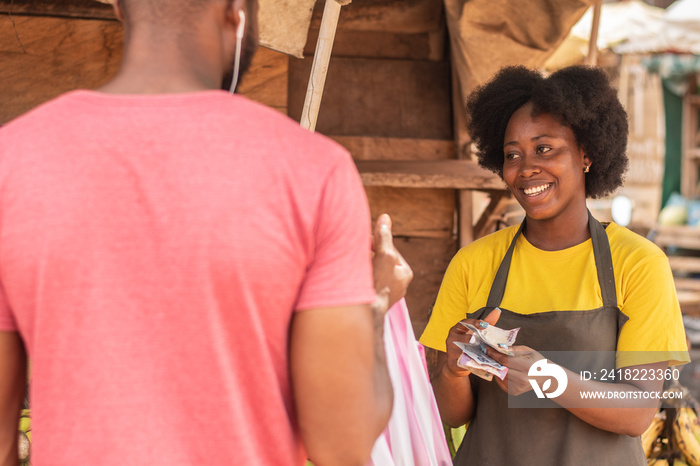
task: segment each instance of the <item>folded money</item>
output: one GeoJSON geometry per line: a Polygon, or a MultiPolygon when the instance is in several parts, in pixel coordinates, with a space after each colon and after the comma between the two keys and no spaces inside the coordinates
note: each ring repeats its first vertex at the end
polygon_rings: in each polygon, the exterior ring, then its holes
{"type": "Polygon", "coordinates": [[[486,346],[490,347],[503,354],[511,356],[515,354],[507,349],[514,344],[520,328],[516,328],[511,330],[506,330],[490,325],[488,327],[481,329],[467,323],[459,322],[472,332],[472,336],[468,344],[460,342],[454,342],[463,352],[458,361],[459,366],[486,380],[492,380],[494,374],[502,380],[503,380],[507,373],[507,368],[486,355],[486,346]]]}
{"type": "Polygon", "coordinates": [[[493,378],[493,374],[492,374],[481,368],[480,368],[478,363],[471,359],[467,355],[463,353],[460,357],[458,361],[458,366],[464,369],[468,370],[473,374],[487,381],[491,381],[493,378]]]}
{"type": "Polygon", "coordinates": [[[502,380],[503,380],[507,374],[508,368],[502,365],[483,353],[481,344],[475,344],[459,342],[454,342],[463,352],[458,361],[458,366],[470,371],[474,374],[486,380],[491,381],[494,374],[502,380]]]}
{"type": "Polygon", "coordinates": [[[484,329],[480,329],[468,323],[459,322],[468,329],[473,332],[470,344],[484,344],[503,354],[512,356],[514,354],[507,349],[514,344],[518,333],[520,329],[519,327],[511,330],[506,330],[490,325],[484,329]]]}

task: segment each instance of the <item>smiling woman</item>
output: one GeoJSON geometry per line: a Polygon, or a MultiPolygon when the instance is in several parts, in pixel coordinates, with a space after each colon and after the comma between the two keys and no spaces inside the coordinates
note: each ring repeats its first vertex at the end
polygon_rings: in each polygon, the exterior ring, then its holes
{"type": "Polygon", "coordinates": [[[628,368],[659,370],[689,361],[680,311],[668,262],[663,252],[644,238],[614,223],[603,225],[589,214],[585,198],[606,196],[622,185],[626,164],[627,116],[605,74],[598,69],[579,66],[564,69],[546,78],[524,67],[507,67],[469,97],[467,108],[470,116],[469,131],[479,150],[479,164],[499,174],[527,215],[523,224],[492,233],[460,250],[448,266],[429,322],[420,342],[438,350],[438,363],[432,383],[443,420],[452,428],[471,421],[454,463],[458,465],[517,464],[576,465],[586,461],[599,465],[646,465],[646,461],[638,437],[650,423],[657,407],[651,404],[618,401],[661,390],[663,381],[586,381],[560,361],[567,378],[550,408],[508,409],[511,401],[525,407],[535,396],[529,374],[532,367],[545,358],[541,352],[565,352],[578,355],[592,371],[628,368]],[[462,352],[454,343],[470,341],[471,334],[459,321],[482,327],[521,328],[510,358],[489,349],[487,354],[509,368],[504,380],[485,381],[457,364],[462,352]],[[617,402],[584,403],[582,392],[615,391],[617,402]],[[546,441],[550,448],[532,448],[546,441]]]}

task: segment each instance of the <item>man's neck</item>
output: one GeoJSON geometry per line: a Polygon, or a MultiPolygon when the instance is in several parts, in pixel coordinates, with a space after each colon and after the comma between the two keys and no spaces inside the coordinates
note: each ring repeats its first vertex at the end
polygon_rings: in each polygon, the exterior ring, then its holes
{"type": "Polygon", "coordinates": [[[126,41],[123,60],[119,72],[113,80],[97,90],[104,93],[123,94],[164,94],[193,92],[205,90],[220,89],[223,72],[213,59],[214,55],[205,47],[198,47],[194,42],[197,38],[192,38],[190,43],[182,46],[178,42],[178,38],[155,37],[133,37],[126,41]]]}

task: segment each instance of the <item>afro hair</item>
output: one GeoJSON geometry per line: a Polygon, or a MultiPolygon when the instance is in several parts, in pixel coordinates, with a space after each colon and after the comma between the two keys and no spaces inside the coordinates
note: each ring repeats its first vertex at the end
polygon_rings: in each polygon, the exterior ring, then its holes
{"type": "Polygon", "coordinates": [[[591,168],[585,179],[586,196],[592,198],[604,197],[622,186],[628,165],[628,159],[626,154],[628,131],[627,115],[605,73],[597,68],[579,65],[561,69],[545,78],[539,72],[520,66],[512,66],[501,69],[492,80],[476,89],[467,100],[468,130],[478,150],[479,165],[496,173],[502,178],[504,157],[503,146],[506,128],[513,113],[528,102],[533,105],[533,116],[545,113],[551,115],[563,125],[569,127],[591,163],[591,168]]]}

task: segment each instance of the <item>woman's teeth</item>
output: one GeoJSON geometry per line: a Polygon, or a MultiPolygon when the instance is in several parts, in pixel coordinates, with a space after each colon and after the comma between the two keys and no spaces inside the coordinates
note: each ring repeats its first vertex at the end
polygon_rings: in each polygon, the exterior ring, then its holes
{"type": "Polygon", "coordinates": [[[523,190],[525,194],[529,196],[533,196],[539,194],[548,189],[551,185],[549,184],[544,184],[544,185],[527,188],[523,190]]]}

